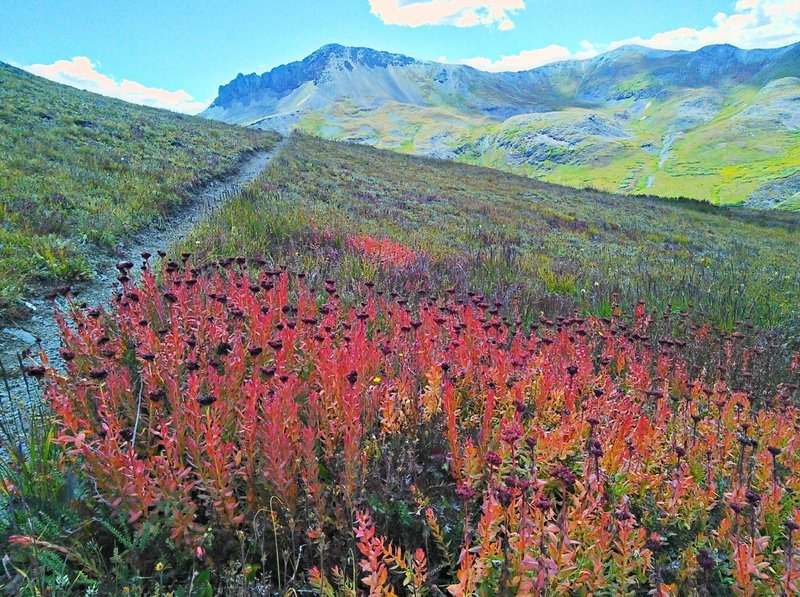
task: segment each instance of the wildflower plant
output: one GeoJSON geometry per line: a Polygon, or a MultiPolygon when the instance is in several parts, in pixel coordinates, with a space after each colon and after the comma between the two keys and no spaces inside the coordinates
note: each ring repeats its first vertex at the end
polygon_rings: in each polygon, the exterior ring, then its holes
{"type": "Polygon", "coordinates": [[[796,593],[800,574],[797,550],[800,419],[796,403],[797,386],[789,381],[763,397],[750,392],[745,375],[751,355],[732,334],[721,339],[701,328],[674,325],[675,335],[655,336],[659,321],[641,303],[629,317],[616,306],[610,318],[567,316],[523,326],[515,307],[473,294],[392,296],[365,282],[353,300],[343,301],[334,278],[312,284],[305,276],[239,257],[195,266],[188,255],[166,264],[159,278],[147,266],[138,284],[125,275],[134,265],[121,263],[123,287],[108,312],[72,305],[61,318],[66,371],[44,370],[46,393],[58,420],[57,441],[93,485],[100,499],[133,528],[162,524],[179,551],[216,569],[236,558],[242,566],[254,564],[279,587],[310,585],[321,593],[426,594],[435,585],[453,595],[557,592],[674,594],[679,586],[707,592],[729,590],[742,595],[796,593]],[[715,355],[712,368],[693,361],[696,354],[715,355]]]}

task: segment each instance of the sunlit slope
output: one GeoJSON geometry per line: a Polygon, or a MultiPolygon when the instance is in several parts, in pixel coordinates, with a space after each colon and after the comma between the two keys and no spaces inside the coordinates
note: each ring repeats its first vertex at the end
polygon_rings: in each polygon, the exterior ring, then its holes
{"type": "Polygon", "coordinates": [[[642,108],[634,109],[635,100],[627,100],[626,111],[573,109],[542,114],[518,116],[497,125],[475,128],[456,152],[459,160],[519,172],[545,180],[576,186],[589,186],[608,191],[698,198],[720,204],[735,204],[746,200],[751,207],[798,209],[800,187],[800,78],[783,78],[761,89],[743,88],[726,98],[714,90],[700,89],[685,97],[649,101],[642,108]]]}
{"type": "Polygon", "coordinates": [[[628,98],[611,108],[577,107],[511,116],[499,123],[484,115],[468,115],[453,106],[420,107],[394,102],[367,110],[345,100],[304,115],[299,122],[301,129],[330,138],[355,141],[390,149],[493,167],[557,183],[615,192],[690,197],[725,205],[745,202],[751,207],[797,209],[800,201],[800,78],[788,77],[773,81],[762,88],[743,87],[725,94],[710,88],[694,89],[678,96],[646,100],[628,98]]]}

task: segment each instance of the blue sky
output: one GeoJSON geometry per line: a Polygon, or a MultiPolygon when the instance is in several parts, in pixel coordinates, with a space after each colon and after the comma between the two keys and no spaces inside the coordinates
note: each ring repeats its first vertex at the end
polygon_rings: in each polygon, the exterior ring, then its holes
{"type": "Polygon", "coordinates": [[[61,82],[133,101],[192,113],[200,110],[215,96],[218,85],[226,83],[239,72],[262,72],[279,64],[300,59],[326,43],[334,42],[405,53],[416,58],[466,63],[487,70],[521,70],[557,60],[588,57],[630,42],[668,49],[694,49],[713,43],[732,43],[744,48],[780,46],[800,41],[800,0],[245,0],[161,0],[0,0],[0,59],[61,82]]]}

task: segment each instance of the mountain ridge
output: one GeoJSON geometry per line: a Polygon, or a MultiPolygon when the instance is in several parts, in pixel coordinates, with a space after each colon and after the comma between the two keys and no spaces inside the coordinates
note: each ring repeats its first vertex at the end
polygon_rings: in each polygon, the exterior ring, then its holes
{"type": "Polygon", "coordinates": [[[370,68],[416,65],[462,69],[491,78],[505,78],[514,79],[519,83],[531,82],[552,71],[581,69],[585,72],[587,68],[594,72],[609,62],[616,62],[626,55],[636,54],[651,59],[660,59],[689,57],[688,67],[704,67],[692,74],[699,75],[704,83],[714,71],[709,69],[708,58],[718,62],[722,54],[729,62],[732,58],[740,65],[761,65],[773,57],[777,58],[785,54],[795,52],[800,60],[800,42],[779,48],[745,50],[730,44],[718,44],[705,46],[695,51],[655,49],[635,44],[625,45],[588,59],[558,61],[530,69],[493,72],[481,70],[466,64],[448,63],[417,59],[404,54],[375,50],[367,47],[347,46],[336,43],[326,44],[303,59],[275,67],[262,73],[238,74],[231,82],[219,86],[218,95],[208,108],[228,106],[236,96],[231,92],[242,86],[240,81],[259,81],[255,91],[266,90],[281,92],[294,90],[305,82],[312,81],[320,75],[323,69],[336,59],[346,62],[352,60],[370,68]],[[306,75],[305,79],[298,79],[292,84],[287,75],[306,75]]]}
{"type": "Polygon", "coordinates": [[[800,201],[793,184],[774,193],[774,182],[800,175],[800,132],[796,106],[800,93],[800,42],[782,48],[745,50],[729,45],[708,46],[692,52],[625,46],[586,60],[567,60],[524,71],[490,73],[465,65],[439,63],[366,48],[328,44],[302,60],[279,66],[261,74],[241,75],[220,88],[219,96],[202,115],[225,122],[285,132],[295,127],[327,137],[505,169],[553,182],[619,192],[695,197],[726,205],[751,200],[752,206],[798,208],[800,201]],[[700,145],[707,139],[707,156],[700,145]],[[763,199],[766,185],[773,190],[763,199]]]}
{"type": "Polygon", "coordinates": [[[208,107],[227,107],[232,99],[238,96],[235,92],[243,88],[246,94],[252,94],[252,91],[271,90],[277,92],[292,90],[300,85],[291,85],[292,77],[305,76],[303,81],[312,80],[319,76],[332,57],[341,58],[347,62],[348,57],[368,66],[379,67],[417,62],[415,59],[399,54],[395,54],[364,48],[352,48],[337,44],[326,44],[302,60],[278,66],[259,75],[255,73],[245,74],[239,73],[231,83],[219,87],[218,98],[208,107]]]}

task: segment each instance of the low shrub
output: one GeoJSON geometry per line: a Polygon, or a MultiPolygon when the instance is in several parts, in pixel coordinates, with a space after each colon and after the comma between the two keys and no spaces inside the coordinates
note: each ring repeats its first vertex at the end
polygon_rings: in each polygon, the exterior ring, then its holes
{"type": "MultiPolygon", "coordinates": [[[[322,594],[391,593],[427,594],[446,589],[451,595],[555,592],[666,595],[677,590],[750,595],[796,592],[800,569],[794,542],[800,518],[796,495],[800,487],[800,417],[795,403],[800,357],[795,357],[783,383],[770,392],[752,391],[760,352],[748,329],[722,335],[675,320],[666,329],[640,303],[628,317],[613,303],[608,317],[544,317],[523,329],[516,305],[490,301],[473,293],[390,295],[363,281],[353,301],[343,302],[335,280],[262,267],[263,260],[227,259],[201,267],[192,266],[187,253],[181,262],[167,262],[161,286],[149,268],[138,285],[130,281],[130,264],[120,264],[123,286],[110,311],[72,306],[62,322],[66,371],[32,368],[29,372],[43,376],[59,429],[55,440],[113,520],[132,529],[132,540],[162,528],[165,540],[135,555],[143,568],[169,561],[171,584],[185,586],[198,568],[213,570],[218,592],[259,584],[283,590],[312,586],[322,594]]],[[[17,547],[49,549],[34,537],[21,532],[11,539],[17,547]]]]}

